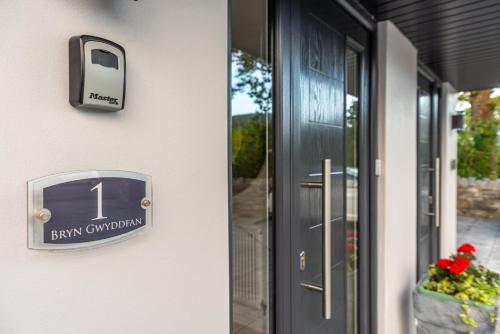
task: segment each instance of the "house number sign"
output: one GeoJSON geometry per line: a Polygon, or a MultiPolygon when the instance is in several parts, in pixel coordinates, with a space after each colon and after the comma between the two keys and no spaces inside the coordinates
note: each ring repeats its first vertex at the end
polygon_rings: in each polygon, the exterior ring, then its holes
{"type": "Polygon", "coordinates": [[[138,173],[125,171],[83,171],[52,175],[28,182],[28,247],[34,249],[58,250],[91,247],[128,238],[152,226],[152,193],[150,176],[138,173]]]}

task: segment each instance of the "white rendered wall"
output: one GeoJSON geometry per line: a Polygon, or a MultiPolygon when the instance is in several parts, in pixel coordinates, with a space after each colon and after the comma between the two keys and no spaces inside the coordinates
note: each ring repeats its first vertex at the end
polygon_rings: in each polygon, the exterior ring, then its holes
{"type": "Polygon", "coordinates": [[[448,256],[456,250],[457,226],[456,215],[457,210],[456,206],[457,190],[457,130],[452,130],[451,116],[456,113],[457,97],[457,93],[454,87],[449,83],[443,83],[441,90],[441,169],[442,173],[441,178],[441,210],[440,251],[441,256],[448,256]]]}
{"type": "Polygon", "coordinates": [[[378,334],[410,334],[415,331],[412,310],[411,293],[416,281],[417,254],[416,249],[416,180],[417,154],[416,150],[417,104],[417,51],[401,32],[390,22],[386,21],[378,24],[378,123],[378,151],[382,164],[381,174],[378,179],[378,220],[377,224],[378,260],[378,309],[378,334]]]}
{"type": "Polygon", "coordinates": [[[0,334],[172,333],[197,334],[203,333],[222,334],[229,332],[229,293],[227,172],[227,0],[179,0],[157,1],[107,0],[18,0],[0,2],[1,41],[0,46],[0,157],[2,174],[0,181],[0,334]],[[114,169],[136,171],[152,175],[154,196],[154,228],[147,233],[122,243],[91,250],[67,252],[36,251],[27,249],[26,181],[58,172],[88,169],[114,169]],[[124,46],[127,54],[127,93],[125,110],[115,113],[86,112],[75,110],[68,102],[68,40],[72,35],[91,34],[110,39],[124,46]]]}

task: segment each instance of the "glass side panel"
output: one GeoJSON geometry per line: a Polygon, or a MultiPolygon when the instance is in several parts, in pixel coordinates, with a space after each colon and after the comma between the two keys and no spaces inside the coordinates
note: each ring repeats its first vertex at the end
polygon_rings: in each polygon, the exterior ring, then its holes
{"type": "Polygon", "coordinates": [[[426,274],[428,266],[433,260],[432,243],[433,232],[432,227],[434,220],[425,213],[433,212],[432,203],[432,189],[434,174],[432,169],[433,165],[432,148],[432,100],[431,93],[419,85],[418,94],[418,171],[419,175],[418,184],[418,207],[419,211],[418,218],[418,272],[419,278],[426,274]]]}
{"type": "Polygon", "coordinates": [[[271,333],[270,276],[271,224],[272,178],[270,165],[271,157],[272,76],[272,70],[267,51],[268,35],[267,0],[232,0],[232,60],[231,73],[232,77],[231,106],[232,128],[232,288],[233,331],[238,334],[264,334],[271,333]]]}
{"type": "Polygon", "coordinates": [[[346,52],[346,117],[346,216],[347,226],[346,232],[347,292],[347,334],[353,334],[358,333],[358,307],[357,303],[358,299],[358,237],[359,226],[358,211],[358,174],[359,160],[358,149],[359,135],[358,131],[359,115],[359,55],[353,50],[347,47],[346,52]]]}

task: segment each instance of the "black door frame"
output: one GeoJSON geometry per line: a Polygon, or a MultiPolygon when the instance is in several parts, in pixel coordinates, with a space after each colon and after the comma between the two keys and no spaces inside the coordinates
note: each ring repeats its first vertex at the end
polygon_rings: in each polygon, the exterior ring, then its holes
{"type": "MultiPolygon", "coordinates": [[[[274,334],[288,334],[292,332],[291,323],[291,273],[291,225],[290,227],[292,173],[291,168],[291,122],[292,118],[291,101],[291,34],[292,0],[274,0],[274,20],[271,24],[273,36],[274,102],[274,176],[274,250],[274,334]]],[[[360,224],[360,274],[359,289],[360,293],[359,308],[359,324],[360,334],[376,334],[377,323],[376,300],[377,283],[376,274],[377,267],[376,226],[376,193],[375,160],[377,156],[377,121],[376,114],[377,78],[376,39],[375,22],[360,9],[356,9],[356,4],[345,0],[335,1],[362,25],[371,30],[371,48],[368,58],[364,62],[370,82],[361,82],[362,88],[368,92],[360,116],[360,142],[365,143],[360,146],[360,196],[359,203],[360,221],[364,220],[365,224],[360,224]]]]}

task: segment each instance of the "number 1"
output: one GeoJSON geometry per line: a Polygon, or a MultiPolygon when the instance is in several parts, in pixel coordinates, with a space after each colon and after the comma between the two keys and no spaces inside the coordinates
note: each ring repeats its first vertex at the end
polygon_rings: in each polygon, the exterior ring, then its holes
{"type": "Polygon", "coordinates": [[[104,217],[102,211],[102,182],[101,182],[98,184],[93,188],[89,191],[95,191],[93,190],[97,189],[97,217],[92,219],[93,220],[98,220],[107,218],[108,217],[104,217]]]}

